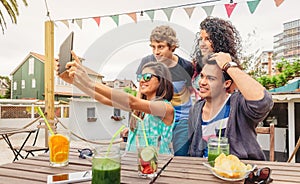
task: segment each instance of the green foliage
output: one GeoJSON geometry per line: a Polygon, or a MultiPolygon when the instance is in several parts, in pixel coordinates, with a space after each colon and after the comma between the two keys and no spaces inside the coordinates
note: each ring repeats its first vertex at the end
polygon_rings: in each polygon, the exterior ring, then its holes
{"type": "Polygon", "coordinates": [[[137,94],[137,91],[130,88],[130,87],[126,87],[122,90],[124,90],[124,92],[128,93],[134,96],[138,95],[137,94]]]}
{"type": "Polygon", "coordinates": [[[8,90],[7,90],[5,95],[4,96],[0,96],[1,99],[10,99],[11,97],[11,81],[8,76],[0,76],[0,80],[1,79],[7,80],[6,81],[8,85],[8,90]]]}
{"type": "Polygon", "coordinates": [[[270,89],[274,87],[279,87],[284,86],[287,82],[295,77],[299,77],[300,75],[300,59],[295,60],[294,62],[290,62],[283,58],[281,62],[277,63],[276,68],[279,72],[282,72],[280,74],[273,76],[262,76],[255,79],[267,89],[270,89]]]}

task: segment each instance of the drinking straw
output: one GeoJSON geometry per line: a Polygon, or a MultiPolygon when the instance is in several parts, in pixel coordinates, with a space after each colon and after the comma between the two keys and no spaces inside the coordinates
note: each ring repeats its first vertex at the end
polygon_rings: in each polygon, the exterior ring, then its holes
{"type": "Polygon", "coordinates": [[[142,126],[143,133],[145,141],[146,146],[148,146],[148,142],[146,134],[144,125],[144,121],[140,118],[134,114],[132,113],[131,115],[140,121],[142,126]]]}
{"type": "Polygon", "coordinates": [[[218,142],[218,153],[220,153],[220,145],[221,137],[222,127],[223,121],[221,121],[219,129],[218,142]]]}
{"type": "Polygon", "coordinates": [[[120,133],[125,127],[125,125],[122,125],[116,132],[113,136],[110,142],[107,152],[105,157],[107,157],[109,152],[110,152],[111,147],[114,140],[115,140],[116,136],[120,134],[120,133]]]}
{"type": "Polygon", "coordinates": [[[43,117],[48,128],[52,136],[53,134],[54,136],[54,133],[49,124],[49,123],[46,118],[40,107],[36,108],[38,109],[38,113],[43,117]]]}

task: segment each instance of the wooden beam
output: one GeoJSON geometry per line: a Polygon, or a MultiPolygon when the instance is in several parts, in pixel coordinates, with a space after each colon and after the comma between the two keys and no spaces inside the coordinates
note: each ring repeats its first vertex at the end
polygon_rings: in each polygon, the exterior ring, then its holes
{"type": "MultiPolygon", "coordinates": [[[[45,107],[46,117],[49,122],[53,128],[54,118],[54,22],[52,21],[46,21],[45,24],[45,57],[44,72],[45,96],[45,107]]],[[[48,132],[46,128],[45,130],[45,145],[47,148],[48,144],[48,132]]]]}

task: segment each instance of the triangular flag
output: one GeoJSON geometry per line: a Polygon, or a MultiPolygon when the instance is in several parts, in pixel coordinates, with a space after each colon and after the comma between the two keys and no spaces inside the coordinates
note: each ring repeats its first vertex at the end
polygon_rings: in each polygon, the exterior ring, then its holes
{"type": "Polygon", "coordinates": [[[67,26],[69,29],[69,24],[68,20],[60,20],[60,22],[61,22],[67,26]]]}
{"type": "Polygon", "coordinates": [[[110,17],[113,19],[117,26],[119,25],[119,15],[114,15],[110,17]]]}
{"type": "Polygon", "coordinates": [[[205,6],[201,7],[205,10],[207,16],[211,16],[212,12],[214,8],[214,5],[210,5],[212,6],[205,6]]]}
{"type": "Polygon", "coordinates": [[[148,15],[152,22],[153,22],[154,18],[154,10],[148,10],[150,11],[146,11],[144,12],[148,15]]]}
{"type": "Polygon", "coordinates": [[[75,20],[77,24],[80,28],[81,30],[82,28],[82,19],[75,19],[75,20]]]}
{"type": "Polygon", "coordinates": [[[248,7],[251,13],[252,14],[253,14],[261,0],[257,0],[255,1],[247,1],[248,7]]]}
{"type": "Polygon", "coordinates": [[[284,0],[274,0],[277,7],[278,7],[282,4],[284,0]]]}
{"type": "Polygon", "coordinates": [[[167,9],[163,9],[163,11],[166,15],[168,19],[168,21],[170,21],[171,15],[173,11],[173,8],[165,8],[167,9]]]}
{"type": "Polygon", "coordinates": [[[100,24],[100,17],[93,17],[93,18],[96,22],[99,28],[100,24]]]}
{"type": "Polygon", "coordinates": [[[226,11],[229,18],[230,18],[231,15],[234,9],[237,4],[238,3],[232,3],[230,4],[225,4],[226,11]]]}
{"type": "Polygon", "coordinates": [[[131,17],[134,21],[136,24],[137,22],[136,12],[132,12],[134,13],[127,13],[127,15],[131,17]]]}
{"type": "Polygon", "coordinates": [[[191,16],[195,8],[196,7],[190,7],[188,8],[184,8],[184,9],[187,14],[190,19],[191,17],[191,16]]]}

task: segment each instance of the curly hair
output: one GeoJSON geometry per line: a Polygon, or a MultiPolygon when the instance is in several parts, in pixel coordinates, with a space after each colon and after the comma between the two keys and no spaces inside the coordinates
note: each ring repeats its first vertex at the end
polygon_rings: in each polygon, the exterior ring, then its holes
{"type": "MultiPolygon", "coordinates": [[[[213,50],[214,53],[221,52],[225,52],[230,54],[234,62],[238,63],[239,65],[239,60],[241,57],[241,38],[239,32],[231,22],[220,18],[214,17],[210,17],[210,16],[206,18],[200,23],[200,30],[205,30],[209,37],[213,50]]],[[[203,67],[202,58],[203,57],[199,48],[199,39],[200,33],[198,32],[195,39],[194,50],[191,56],[195,61],[201,68],[203,67]]]]}

